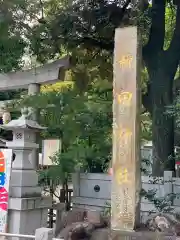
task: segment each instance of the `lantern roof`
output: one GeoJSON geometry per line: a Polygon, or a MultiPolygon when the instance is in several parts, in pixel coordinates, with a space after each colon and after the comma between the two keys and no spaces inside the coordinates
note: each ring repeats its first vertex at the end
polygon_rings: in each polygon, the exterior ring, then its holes
{"type": "Polygon", "coordinates": [[[0,138],[0,147],[2,147],[6,146],[6,140],[2,138],[0,138]]]}
{"type": "Polygon", "coordinates": [[[45,127],[40,126],[37,122],[31,119],[30,118],[32,111],[30,114],[29,111],[26,107],[26,109],[22,109],[21,112],[22,115],[18,119],[10,121],[9,123],[5,124],[0,126],[3,129],[8,130],[23,129],[27,129],[37,131],[45,130],[47,128],[45,127]]]}

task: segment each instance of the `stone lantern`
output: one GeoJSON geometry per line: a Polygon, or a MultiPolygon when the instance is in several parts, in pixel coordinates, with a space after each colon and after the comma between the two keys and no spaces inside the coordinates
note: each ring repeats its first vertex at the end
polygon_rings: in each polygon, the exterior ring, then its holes
{"type": "Polygon", "coordinates": [[[48,208],[52,207],[52,200],[48,197],[41,197],[41,189],[38,185],[38,176],[30,161],[29,160],[29,156],[31,152],[39,147],[36,143],[36,133],[46,128],[40,126],[36,121],[30,119],[30,117],[27,112],[27,110],[23,110],[22,115],[19,119],[10,121],[9,123],[1,126],[4,130],[11,130],[13,133],[13,141],[6,143],[6,146],[11,149],[13,149],[13,153],[15,154],[15,158],[12,165],[12,170],[10,183],[10,187],[8,221],[8,232],[12,233],[23,234],[33,234],[37,228],[46,226],[48,208]]]}

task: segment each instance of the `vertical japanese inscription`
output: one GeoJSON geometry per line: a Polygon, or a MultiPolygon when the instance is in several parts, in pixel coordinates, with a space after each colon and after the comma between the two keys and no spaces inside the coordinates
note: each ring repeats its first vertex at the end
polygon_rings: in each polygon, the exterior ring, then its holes
{"type": "Polygon", "coordinates": [[[138,117],[139,109],[138,76],[137,68],[138,62],[138,50],[137,46],[138,42],[137,29],[136,27],[128,27],[126,28],[120,28],[116,30],[115,37],[114,62],[114,82],[113,91],[114,95],[113,108],[113,155],[112,170],[113,168],[111,203],[111,228],[114,230],[133,230],[135,222],[136,207],[137,201],[137,191],[140,191],[140,179],[139,138],[138,140],[139,121],[138,117]]]}

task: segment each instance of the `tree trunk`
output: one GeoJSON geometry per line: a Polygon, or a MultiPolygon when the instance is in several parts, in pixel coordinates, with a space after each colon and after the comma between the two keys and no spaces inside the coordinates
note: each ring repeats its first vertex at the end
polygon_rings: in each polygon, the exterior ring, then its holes
{"type": "Polygon", "coordinates": [[[153,172],[153,176],[163,176],[163,171],[165,170],[169,170],[174,171],[175,169],[175,165],[174,156],[173,151],[174,153],[174,132],[173,119],[164,115],[164,108],[163,106],[158,110],[156,110],[156,114],[154,114],[153,119],[152,126],[153,132],[152,130],[153,140],[153,164],[152,168],[153,172]]]}
{"type": "Polygon", "coordinates": [[[173,35],[168,49],[164,50],[166,23],[165,15],[167,4],[167,0],[152,0],[152,18],[149,39],[147,43],[143,48],[143,58],[148,71],[150,80],[148,84],[148,90],[143,99],[145,104],[146,109],[150,112],[152,117],[153,147],[153,175],[158,176],[162,176],[164,170],[175,170],[174,147],[174,124],[173,117],[169,116],[165,114],[166,110],[166,106],[172,105],[173,101],[173,84],[175,75],[178,68],[180,57],[180,23],[180,5],[177,6],[176,15],[176,20],[173,35]]]}
{"type": "Polygon", "coordinates": [[[153,152],[153,164],[152,168],[153,172],[153,176],[163,176],[164,170],[168,170],[175,171],[174,148],[174,117],[167,115],[167,107],[173,103],[173,92],[172,88],[173,80],[166,72],[166,68],[160,66],[157,71],[150,74],[154,79],[149,79],[153,81],[151,81],[151,85],[152,91],[151,90],[152,102],[152,130],[153,152]]]}

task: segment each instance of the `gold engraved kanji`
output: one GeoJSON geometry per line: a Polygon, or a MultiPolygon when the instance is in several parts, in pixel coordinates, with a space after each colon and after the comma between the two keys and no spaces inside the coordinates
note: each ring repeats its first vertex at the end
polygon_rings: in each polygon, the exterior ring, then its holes
{"type": "Polygon", "coordinates": [[[128,177],[128,172],[127,168],[119,168],[116,173],[116,180],[119,185],[123,184],[124,183],[128,183],[129,182],[128,177]]]}
{"type": "Polygon", "coordinates": [[[121,69],[125,68],[129,68],[129,70],[132,66],[133,56],[129,54],[127,55],[122,56],[122,57],[119,62],[120,68],[123,68],[121,69]]]}
{"type": "Polygon", "coordinates": [[[132,93],[130,92],[123,92],[119,94],[118,95],[118,103],[125,106],[130,106],[131,105],[132,97],[132,93]]]}
{"type": "Polygon", "coordinates": [[[121,128],[120,127],[119,132],[120,146],[123,146],[128,145],[128,142],[129,144],[132,136],[132,132],[128,129],[125,129],[121,128]]]}

